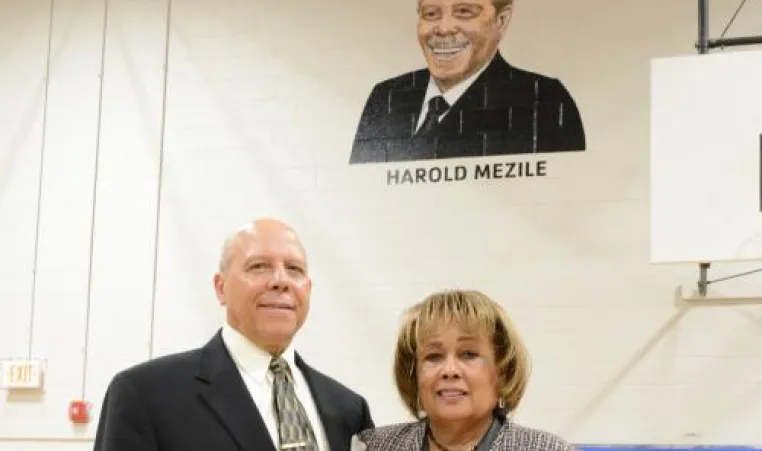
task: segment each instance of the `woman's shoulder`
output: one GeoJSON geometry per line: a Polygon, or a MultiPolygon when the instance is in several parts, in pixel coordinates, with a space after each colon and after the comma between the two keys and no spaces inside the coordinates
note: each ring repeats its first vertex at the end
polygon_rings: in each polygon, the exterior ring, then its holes
{"type": "Polygon", "coordinates": [[[511,422],[507,422],[504,426],[505,431],[504,440],[505,447],[508,449],[515,449],[539,451],[576,451],[576,447],[569,443],[558,435],[547,431],[531,427],[521,425],[511,422]]]}
{"type": "Polygon", "coordinates": [[[363,431],[358,436],[359,440],[365,444],[368,449],[372,449],[387,448],[386,444],[392,444],[399,445],[408,441],[417,442],[423,434],[424,428],[421,422],[406,422],[402,423],[398,423],[381,426],[363,431]]]}

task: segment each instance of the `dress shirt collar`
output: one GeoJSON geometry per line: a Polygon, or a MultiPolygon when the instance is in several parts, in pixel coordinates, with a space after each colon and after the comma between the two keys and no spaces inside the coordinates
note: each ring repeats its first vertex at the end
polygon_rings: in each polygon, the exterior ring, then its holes
{"type": "Polygon", "coordinates": [[[459,98],[465,93],[467,89],[471,87],[476,80],[491,63],[492,59],[491,59],[479,69],[479,70],[444,93],[443,94],[430,73],[429,80],[424,100],[424,105],[428,105],[428,101],[432,98],[440,95],[444,97],[450,107],[452,107],[459,98]]]}
{"type": "MultiPolygon", "coordinates": [[[[269,364],[272,359],[272,355],[268,352],[258,347],[240,332],[232,327],[229,323],[225,322],[222,327],[222,338],[232,357],[241,371],[257,381],[263,382],[271,380],[271,374],[269,371],[269,364]]],[[[295,352],[292,342],[285,350],[282,355],[288,364],[292,372],[298,371],[295,365],[295,352]]]]}

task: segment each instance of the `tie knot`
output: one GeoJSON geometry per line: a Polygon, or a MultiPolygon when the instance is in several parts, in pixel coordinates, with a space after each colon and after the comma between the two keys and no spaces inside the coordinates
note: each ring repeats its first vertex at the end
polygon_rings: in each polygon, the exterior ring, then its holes
{"type": "Polygon", "coordinates": [[[289,367],[287,362],[283,358],[279,356],[272,359],[269,366],[270,370],[276,375],[289,373],[288,372],[289,367]]]}
{"type": "Polygon", "coordinates": [[[443,96],[440,95],[433,97],[429,100],[428,105],[430,115],[431,114],[435,114],[438,116],[442,114],[448,110],[450,106],[444,98],[443,96]]]}

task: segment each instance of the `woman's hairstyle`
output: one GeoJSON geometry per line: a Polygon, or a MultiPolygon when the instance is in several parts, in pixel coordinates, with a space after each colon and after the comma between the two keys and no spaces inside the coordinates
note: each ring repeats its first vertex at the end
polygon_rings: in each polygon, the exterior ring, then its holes
{"type": "Polygon", "coordinates": [[[402,326],[398,336],[394,365],[395,382],[400,395],[406,407],[416,418],[420,418],[420,412],[417,373],[418,350],[423,341],[432,333],[442,326],[455,324],[470,332],[482,333],[492,341],[499,380],[498,384],[500,405],[506,414],[511,412],[517,407],[525,392],[529,377],[529,356],[522,341],[506,313],[501,306],[481,292],[472,290],[449,290],[432,294],[405,312],[402,326]]]}

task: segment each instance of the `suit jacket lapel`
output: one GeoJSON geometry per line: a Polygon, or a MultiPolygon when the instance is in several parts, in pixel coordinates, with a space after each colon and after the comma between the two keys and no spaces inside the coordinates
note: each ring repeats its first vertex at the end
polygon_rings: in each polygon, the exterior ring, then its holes
{"type": "Polygon", "coordinates": [[[412,433],[407,436],[401,444],[400,449],[410,450],[417,451],[422,449],[424,441],[426,437],[426,421],[422,420],[417,423],[415,428],[413,428],[412,433]]]}
{"type": "Polygon", "coordinates": [[[511,423],[509,419],[506,419],[499,432],[497,436],[493,441],[488,451],[497,451],[505,449],[510,449],[515,448],[515,445],[509,443],[511,437],[509,434],[511,426],[511,423]]]}
{"type": "Polygon", "coordinates": [[[335,401],[331,399],[321,385],[321,381],[316,377],[313,369],[307,365],[297,353],[295,356],[295,362],[303,374],[313,396],[316,407],[320,416],[321,420],[331,451],[349,451],[351,437],[346,437],[341,428],[341,418],[339,412],[336,412],[333,407],[335,401]]]}
{"type": "MultiPolygon", "coordinates": [[[[411,136],[415,135],[417,126],[420,120],[421,115],[423,111],[424,101],[426,93],[426,86],[425,84],[423,88],[419,88],[412,92],[411,96],[413,100],[417,106],[413,121],[411,125],[411,136]]],[[[426,84],[428,83],[428,75],[426,78],[426,84]]]]}
{"type": "Polygon", "coordinates": [[[245,385],[235,364],[229,354],[219,332],[204,348],[200,367],[196,377],[203,384],[199,395],[213,412],[235,440],[242,451],[256,449],[262,451],[277,451],[273,443],[262,418],[245,385]]]}
{"type": "Polygon", "coordinates": [[[409,130],[407,130],[403,137],[406,138],[412,137],[415,133],[415,129],[423,109],[423,104],[430,77],[428,70],[424,69],[412,73],[401,89],[394,90],[390,96],[390,104],[389,108],[390,112],[407,114],[411,121],[409,130]]]}

